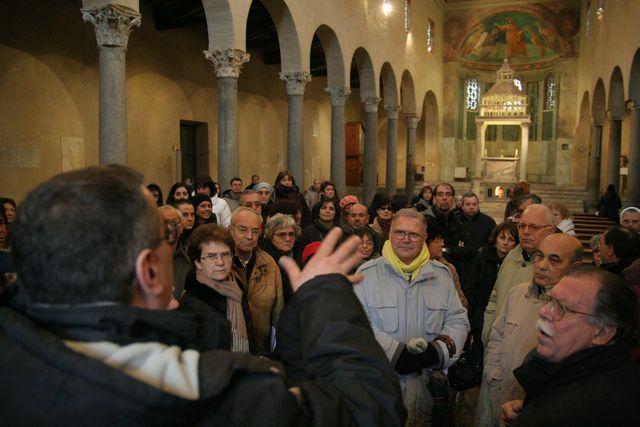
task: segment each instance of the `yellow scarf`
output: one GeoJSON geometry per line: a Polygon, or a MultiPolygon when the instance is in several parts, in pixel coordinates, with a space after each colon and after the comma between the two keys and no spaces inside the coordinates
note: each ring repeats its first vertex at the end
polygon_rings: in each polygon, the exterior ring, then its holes
{"type": "Polygon", "coordinates": [[[430,259],[430,254],[426,244],[423,244],[422,250],[414,260],[408,265],[402,262],[397,256],[393,250],[390,241],[387,240],[384,244],[382,252],[383,257],[390,263],[393,268],[407,280],[412,276],[419,274],[422,268],[430,259]]]}

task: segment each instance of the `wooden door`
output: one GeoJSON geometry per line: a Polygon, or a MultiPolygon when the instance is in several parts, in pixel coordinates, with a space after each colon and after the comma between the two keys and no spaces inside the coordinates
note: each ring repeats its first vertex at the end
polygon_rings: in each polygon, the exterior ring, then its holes
{"type": "Polygon", "coordinates": [[[345,135],[346,175],[346,186],[358,186],[362,185],[362,163],[360,149],[360,143],[362,127],[361,122],[347,122],[345,125],[345,135]]]}

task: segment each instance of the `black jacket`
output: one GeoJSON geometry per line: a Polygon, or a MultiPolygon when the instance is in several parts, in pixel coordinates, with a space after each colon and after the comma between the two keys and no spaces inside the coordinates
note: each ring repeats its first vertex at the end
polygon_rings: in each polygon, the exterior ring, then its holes
{"type": "Polygon", "coordinates": [[[306,202],[304,195],[299,192],[297,187],[286,187],[279,184],[274,187],[275,193],[275,200],[285,199],[295,201],[301,206],[302,217],[303,227],[311,223],[311,218],[310,209],[306,202]]]}
{"type": "Polygon", "coordinates": [[[546,362],[533,352],[528,361],[514,371],[514,375],[526,392],[524,405],[513,426],[560,426],[600,427],[605,426],[628,427],[640,425],[640,365],[631,362],[628,349],[620,345],[608,345],[589,348],[577,352],[559,363],[546,362]]]}
{"type": "Polygon", "coordinates": [[[469,320],[471,324],[471,333],[475,336],[479,337],[482,331],[484,318],[484,312],[494,286],[503,258],[499,258],[495,245],[482,247],[478,252],[468,272],[463,291],[469,303],[469,320]]]}
{"type": "Polygon", "coordinates": [[[297,315],[292,318],[292,327],[305,332],[300,342],[300,353],[307,362],[308,380],[295,383],[299,388],[298,396],[289,390],[293,384],[287,380],[281,364],[270,359],[216,350],[217,334],[210,321],[190,313],[137,309],[119,304],[84,307],[38,307],[16,300],[14,291],[9,301],[0,302],[0,418],[5,425],[80,425],[103,426],[176,425],[241,425],[270,426],[403,425],[406,418],[397,377],[377,343],[361,306],[353,293],[351,284],[339,274],[319,277],[303,285],[294,298],[297,315]],[[199,351],[198,374],[199,395],[196,400],[188,400],[159,390],[99,361],[71,350],[62,342],[66,338],[83,341],[106,340],[123,345],[139,342],[158,342],[199,351]]]}
{"type": "Polygon", "coordinates": [[[456,215],[459,224],[454,233],[449,237],[451,245],[447,245],[447,252],[446,257],[456,268],[460,277],[461,284],[464,290],[468,273],[472,263],[480,248],[486,245],[492,232],[496,225],[495,219],[479,211],[474,217],[469,218],[462,213],[456,215]],[[461,241],[464,246],[459,246],[461,241]]]}

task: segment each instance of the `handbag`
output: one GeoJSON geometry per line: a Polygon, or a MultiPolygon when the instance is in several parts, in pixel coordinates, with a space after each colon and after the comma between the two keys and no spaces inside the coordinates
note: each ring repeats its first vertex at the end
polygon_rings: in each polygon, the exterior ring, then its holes
{"type": "Polygon", "coordinates": [[[449,381],[449,385],[456,390],[461,391],[480,386],[482,380],[484,348],[481,339],[470,334],[460,357],[449,369],[448,373],[449,381]]]}

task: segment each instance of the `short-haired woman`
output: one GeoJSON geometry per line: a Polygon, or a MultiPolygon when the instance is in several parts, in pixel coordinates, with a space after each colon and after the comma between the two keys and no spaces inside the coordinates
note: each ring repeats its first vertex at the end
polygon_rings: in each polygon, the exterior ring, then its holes
{"type": "Polygon", "coordinates": [[[202,313],[215,312],[228,320],[231,334],[231,344],[228,348],[236,352],[248,353],[251,329],[251,322],[247,303],[243,296],[243,292],[231,274],[233,253],[235,245],[230,233],[227,229],[213,224],[206,224],[199,227],[192,233],[188,248],[188,255],[192,261],[194,274],[189,274],[185,282],[185,291],[180,302],[180,309],[202,313]]]}
{"type": "MultiPolygon", "coordinates": [[[[290,215],[279,213],[270,217],[267,221],[264,234],[264,248],[266,252],[273,257],[276,262],[283,256],[288,256],[296,260],[300,265],[300,258],[302,249],[299,249],[299,244],[296,244],[301,230],[294,218],[290,215]]],[[[283,289],[283,294],[285,302],[293,295],[288,276],[283,269],[280,269],[283,289]]]]}

